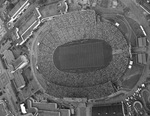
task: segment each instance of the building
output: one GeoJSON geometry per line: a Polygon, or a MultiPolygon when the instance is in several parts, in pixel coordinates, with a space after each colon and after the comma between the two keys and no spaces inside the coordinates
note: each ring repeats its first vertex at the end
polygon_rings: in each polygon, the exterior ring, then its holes
{"type": "Polygon", "coordinates": [[[39,111],[37,116],[63,116],[59,113],[61,112],[48,111],[39,111]]]}
{"type": "Polygon", "coordinates": [[[145,37],[142,37],[138,38],[138,46],[140,47],[142,47],[145,46],[143,47],[147,46],[147,38],[145,37]]]}
{"type": "Polygon", "coordinates": [[[87,110],[88,108],[84,106],[81,106],[77,108],[77,116],[87,116],[87,111],[89,114],[90,109],[89,111],[87,110]]]}
{"type": "Polygon", "coordinates": [[[47,110],[45,111],[52,110],[57,110],[57,104],[55,103],[42,103],[38,102],[40,103],[36,102],[33,102],[32,105],[32,107],[35,107],[39,110],[47,110]]]}
{"type": "Polygon", "coordinates": [[[22,115],[25,116],[35,116],[31,113],[27,113],[29,114],[22,115]]]}
{"type": "Polygon", "coordinates": [[[11,47],[11,44],[12,42],[8,40],[5,44],[0,46],[0,53],[2,53],[6,50],[11,47]]]}
{"type": "Polygon", "coordinates": [[[18,5],[14,5],[16,6],[9,12],[9,16],[12,18],[10,20],[7,24],[7,25],[9,29],[14,27],[14,23],[16,23],[19,18],[22,14],[24,14],[25,11],[29,6],[30,5],[29,0],[24,1],[26,2],[20,1],[16,4],[18,5]]]}
{"type": "Polygon", "coordinates": [[[0,75],[0,89],[2,89],[9,83],[9,79],[7,73],[3,73],[1,74],[0,75]]]}
{"type": "Polygon", "coordinates": [[[49,4],[48,4],[45,6],[39,8],[39,10],[41,14],[43,20],[45,19],[49,19],[48,18],[56,16],[67,12],[68,8],[68,6],[66,2],[64,1],[66,0],[62,1],[56,0],[55,3],[49,4]]]}
{"type": "Polygon", "coordinates": [[[20,19],[19,20],[17,24],[16,22],[16,24],[18,28],[16,29],[16,33],[17,39],[21,39],[21,42],[17,43],[21,45],[25,42],[33,35],[33,31],[36,30],[39,25],[40,25],[41,21],[41,15],[38,8],[36,7],[35,9],[31,9],[31,11],[30,11],[25,14],[25,16],[20,19]]]}
{"type": "Polygon", "coordinates": [[[8,113],[7,112],[4,102],[0,100],[0,115],[3,116],[7,116],[8,113]]]}
{"type": "Polygon", "coordinates": [[[23,2],[22,0],[18,2],[13,9],[9,12],[9,16],[12,17],[17,13],[26,5],[28,0],[24,2],[24,0],[23,2]]]}
{"type": "Polygon", "coordinates": [[[136,2],[140,4],[141,8],[147,12],[149,15],[150,13],[150,1],[148,0],[136,0],[136,2]]]}
{"type": "Polygon", "coordinates": [[[25,87],[25,81],[23,77],[20,72],[16,71],[17,72],[13,73],[14,77],[14,81],[17,89],[19,90],[24,87],[25,87]]]}
{"type": "Polygon", "coordinates": [[[6,30],[4,26],[4,22],[0,19],[0,41],[1,41],[3,37],[6,33],[6,30]]]}
{"type": "Polygon", "coordinates": [[[60,112],[61,116],[71,116],[71,112],[70,109],[60,109],[60,112]]]}
{"type": "MultiPolygon", "coordinates": [[[[137,62],[141,64],[147,64],[147,54],[145,53],[140,53],[138,54],[137,55],[137,62]]],[[[147,38],[145,37],[140,37],[142,38],[138,38],[138,47],[141,48],[145,48],[147,45],[147,38]]]]}
{"type": "Polygon", "coordinates": [[[11,72],[13,73],[18,70],[24,68],[28,63],[29,62],[26,56],[22,55],[18,57],[12,64],[14,68],[14,71],[11,72]]]}
{"type": "Polygon", "coordinates": [[[39,114],[36,116],[71,116],[71,112],[70,109],[60,109],[57,107],[57,103],[51,103],[39,102],[35,102],[31,99],[29,100],[28,98],[27,103],[27,111],[28,113],[39,114]]]}
{"type": "Polygon", "coordinates": [[[8,50],[6,50],[3,52],[4,56],[3,58],[6,59],[8,65],[11,64],[14,59],[15,59],[13,54],[12,51],[8,50]]]}
{"type": "Polygon", "coordinates": [[[124,116],[124,114],[123,111],[124,113],[123,109],[124,111],[123,106],[120,102],[119,104],[115,104],[101,105],[96,106],[92,107],[92,116],[124,116]]]}
{"type": "Polygon", "coordinates": [[[4,72],[7,67],[3,61],[3,60],[0,56],[0,74],[4,72]]]}
{"type": "Polygon", "coordinates": [[[145,64],[146,66],[147,62],[147,55],[145,54],[138,54],[137,57],[138,63],[143,64],[145,64]]]}

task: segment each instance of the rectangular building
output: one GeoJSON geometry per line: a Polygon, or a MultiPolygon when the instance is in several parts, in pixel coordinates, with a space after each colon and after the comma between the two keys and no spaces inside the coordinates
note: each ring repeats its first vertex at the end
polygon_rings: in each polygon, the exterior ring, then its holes
{"type": "Polygon", "coordinates": [[[145,54],[138,54],[137,57],[138,63],[143,64],[147,64],[147,55],[145,54]]]}
{"type": "Polygon", "coordinates": [[[43,103],[33,102],[32,107],[35,107],[39,109],[37,110],[47,110],[45,111],[52,110],[57,110],[57,104],[55,103],[43,103]]]}
{"type": "Polygon", "coordinates": [[[7,114],[7,112],[5,108],[4,103],[0,101],[0,115],[2,116],[6,116],[7,114]]]}
{"type": "Polygon", "coordinates": [[[21,73],[16,71],[17,72],[13,73],[14,77],[14,81],[17,88],[18,89],[20,89],[24,87],[25,85],[25,81],[21,73]]]}
{"type": "Polygon", "coordinates": [[[4,73],[0,75],[0,88],[2,89],[9,83],[9,79],[7,73],[4,73]]]}
{"type": "Polygon", "coordinates": [[[101,105],[92,107],[92,116],[124,116],[123,111],[122,104],[121,103],[119,104],[115,104],[101,105]]]}

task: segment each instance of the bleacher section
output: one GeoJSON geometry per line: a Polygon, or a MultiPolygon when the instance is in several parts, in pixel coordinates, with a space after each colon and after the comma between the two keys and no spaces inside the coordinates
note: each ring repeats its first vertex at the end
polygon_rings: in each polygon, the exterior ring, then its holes
{"type": "Polygon", "coordinates": [[[101,22],[100,19],[96,19],[96,13],[92,10],[85,11],[77,11],[70,13],[57,17],[43,25],[40,29],[41,33],[38,37],[40,43],[38,49],[38,54],[37,58],[38,62],[37,64],[38,68],[38,71],[42,74],[44,79],[49,82],[47,86],[48,86],[47,93],[53,96],[60,97],[78,97],[97,98],[104,97],[114,92],[111,82],[112,80],[116,80],[122,76],[126,70],[128,63],[128,58],[129,54],[128,45],[124,37],[118,29],[114,26],[106,22],[101,22]],[[54,64],[53,59],[53,54],[56,48],[61,45],[75,40],[79,40],[82,39],[84,40],[89,39],[97,39],[106,41],[112,48],[113,52],[118,50],[123,52],[114,54],[112,60],[108,66],[104,69],[86,73],[69,73],[63,72],[57,69],[54,64]]]}

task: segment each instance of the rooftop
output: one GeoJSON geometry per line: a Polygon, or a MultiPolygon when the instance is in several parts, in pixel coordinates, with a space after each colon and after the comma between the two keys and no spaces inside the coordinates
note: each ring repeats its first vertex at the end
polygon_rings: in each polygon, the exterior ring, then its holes
{"type": "Polygon", "coordinates": [[[7,114],[5,107],[3,102],[0,101],[0,115],[2,116],[6,116],[7,114]]]}
{"type": "Polygon", "coordinates": [[[0,88],[2,88],[6,86],[9,82],[9,81],[7,73],[4,73],[0,75],[0,88]]]}
{"type": "Polygon", "coordinates": [[[115,104],[113,105],[109,104],[111,105],[98,106],[92,107],[92,116],[124,116],[123,113],[122,104],[115,104]]]}

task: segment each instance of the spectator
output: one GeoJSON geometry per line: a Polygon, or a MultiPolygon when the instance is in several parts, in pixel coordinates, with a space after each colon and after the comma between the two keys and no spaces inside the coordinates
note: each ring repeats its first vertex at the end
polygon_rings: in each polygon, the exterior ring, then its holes
{"type": "Polygon", "coordinates": [[[86,11],[76,11],[71,13],[65,14],[61,16],[56,18],[49,23],[49,25],[45,24],[46,27],[52,27],[52,31],[46,31],[44,36],[42,36],[40,46],[39,44],[38,62],[37,64],[39,68],[39,72],[42,74],[44,79],[50,83],[46,86],[48,86],[47,93],[53,96],[60,97],[64,96],[67,97],[78,97],[99,98],[104,97],[111,94],[114,90],[110,82],[110,81],[115,80],[119,78],[124,74],[128,64],[128,47],[127,43],[125,39],[119,30],[114,26],[107,22],[103,22],[99,20],[96,20],[96,17],[94,11],[88,10],[86,11]],[[100,70],[96,70],[92,72],[82,73],[73,73],[63,72],[57,69],[54,64],[53,61],[53,54],[56,48],[61,45],[75,40],[84,39],[96,39],[103,40],[110,44],[112,48],[113,51],[120,49],[124,52],[122,52],[117,54],[113,54],[113,56],[112,60],[109,65],[105,68],[100,70]]]}

